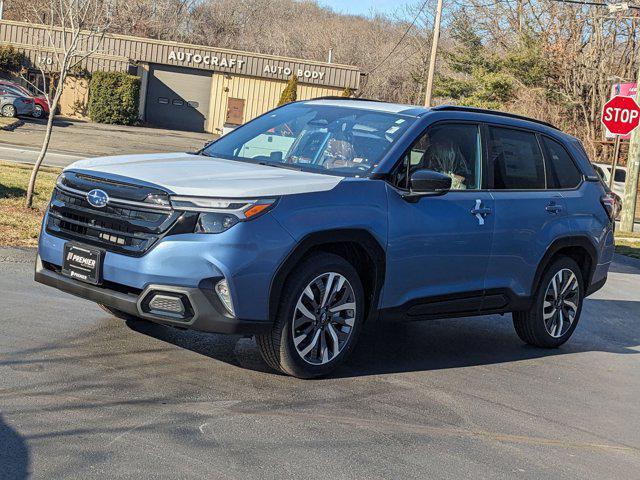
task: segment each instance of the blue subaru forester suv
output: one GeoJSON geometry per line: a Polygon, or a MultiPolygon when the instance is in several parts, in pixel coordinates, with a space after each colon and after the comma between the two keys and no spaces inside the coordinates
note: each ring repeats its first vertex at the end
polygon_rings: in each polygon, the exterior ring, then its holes
{"type": "Polygon", "coordinates": [[[366,321],[399,321],[511,312],[517,334],[524,342],[541,347],[556,347],[568,340],[578,323],[584,298],[604,285],[613,253],[612,200],[592,167],[580,142],[550,125],[505,113],[451,106],[423,108],[369,101],[327,98],[289,104],[266,113],[193,153],[124,156],[83,160],[66,168],[59,178],[43,223],[35,280],[93,301],[118,318],[142,319],[166,325],[220,333],[254,335],[263,358],[274,369],[305,379],[327,374],[349,356],[366,321]]]}

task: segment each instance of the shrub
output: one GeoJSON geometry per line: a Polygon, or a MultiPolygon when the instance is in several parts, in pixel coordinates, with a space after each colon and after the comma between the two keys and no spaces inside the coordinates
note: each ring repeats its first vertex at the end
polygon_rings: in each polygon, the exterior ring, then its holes
{"type": "Polygon", "coordinates": [[[279,106],[283,105],[287,103],[294,102],[297,100],[297,86],[298,82],[297,77],[298,76],[292,75],[281,95],[278,105],[279,106]]]}
{"type": "Polygon", "coordinates": [[[138,110],[140,90],[140,78],[123,72],[104,72],[100,71],[93,73],[90,84],[89,116],[94,122],[113,124],[132,125],[138,122],[138,110]]]}
{"type": "Polygon", "coordinates": [[[24,54],[20,52],[10,45],[5,46],[0,46],[0,71],[10,72],[14,73],[20,71],[25,60],[24,54]]]}

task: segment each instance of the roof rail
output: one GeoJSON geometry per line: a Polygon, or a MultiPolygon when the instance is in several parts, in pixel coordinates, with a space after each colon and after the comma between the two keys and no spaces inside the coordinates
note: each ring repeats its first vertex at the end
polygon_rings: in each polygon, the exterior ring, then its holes
{"type": "Polygon", "coordinates": [[[383,102],[380,100],[366,98],[354,97],[331,96],[320,96],[322,97],[318,97],[310,99],[308,100],[345,100],[362,101],[379,102],[383,102]]]}
{"type": "Polygon", "coordinates": [[[440,106],[431,107],[431,110],[438,111],[455,111],[479,113],[495,115],[538,123],[554,129],[559,130],[557,127],[550,123],[532,118],[516,114],[505,112],[486,109],[471,107],[452,105],[438,105],[440,106]]]}

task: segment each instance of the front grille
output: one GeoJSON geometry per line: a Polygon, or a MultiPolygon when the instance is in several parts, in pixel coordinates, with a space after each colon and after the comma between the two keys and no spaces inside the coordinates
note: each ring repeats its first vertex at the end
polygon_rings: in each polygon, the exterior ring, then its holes
{"type": "Polygon", "coordinates": [[[82,194],[55,188],[49,208],[46,230],[50,234],[71,240],[101,247],[107,250],[134,256],[142,255],[158,241],[167,232],[180,216],[182,212],[154,209],[150,207],[117,205],[111,204],[99,209],[92,207],[82,194]]]}

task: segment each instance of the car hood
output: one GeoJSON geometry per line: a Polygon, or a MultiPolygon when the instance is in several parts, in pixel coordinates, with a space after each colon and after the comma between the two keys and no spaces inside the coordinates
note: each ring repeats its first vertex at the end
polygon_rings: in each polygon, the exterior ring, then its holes
{"type": "Polygon", "coordinates": [[[332,190],[344,177],[306,172],[225,159],[208,157],[185,153],[168,153],[103,157],[82,160],[74,163],[65,169],[97,176],[103,176],[153,185],[164,189],[173,194],[182,195],[235,198],[246,198],[288,195],[332,190]]]}

